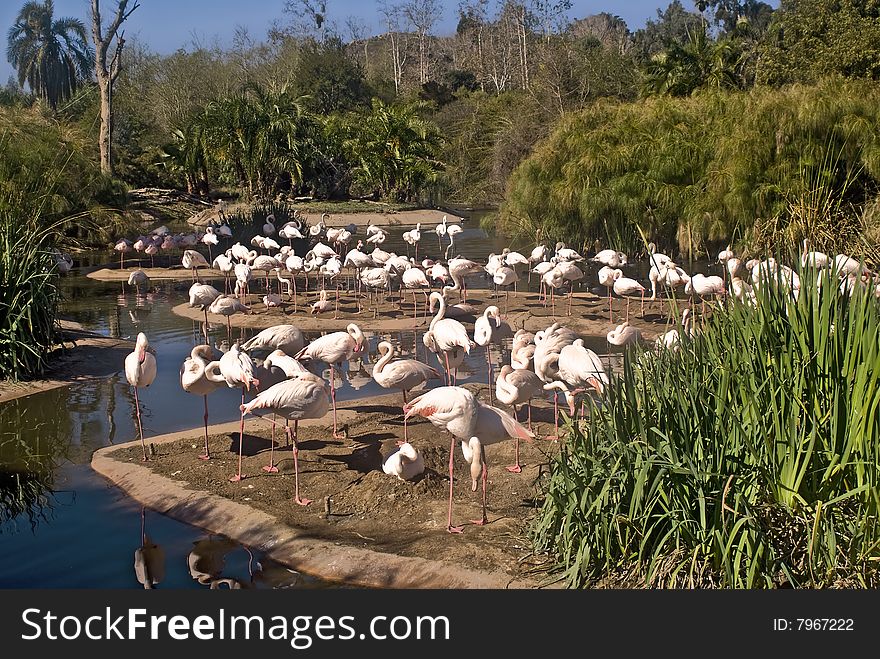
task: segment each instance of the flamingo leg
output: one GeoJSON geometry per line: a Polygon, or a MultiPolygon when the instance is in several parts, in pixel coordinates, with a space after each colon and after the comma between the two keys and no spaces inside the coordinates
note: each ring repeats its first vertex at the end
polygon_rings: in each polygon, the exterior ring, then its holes
{"type": "Polygon", "coordinates": [[[204,418],[203,416],[205,427],[205,447],[204,454],[197,456],[202,460],[210,460],[210,455],[208,441],[208,408],[207,395],[204,395],[204,418]]]}
{"type": "Polygon", "coordinates": [[[611,288],[609,287],[608,299],[609,303],[609,322],[613,322],[612,315],[612,301],[611,288]]]}
{"type": "MultiPolygon", "coordinates": [[[[242,474],[243,444],[244,412],[245,411],[241,411],[240,422],[240,434],[239,449],[238,470],[237,474],[229,478],[229,482],[238,482],[247,477],[242,474]]],[[[242,392],[241,405],[244,406],[245,398],[245,388],[242,386],[242,392]]]]}
{"type": "Polygon", "coordinates": [[[444,356],[446,365],[447,381],[447,385],[452,385],[452,383],[449,363],[448,352],[443,351],[444,356]]]}
{"type": "Polygon", "coordinates": [[[339,301],[339,285],[336,286],[335,300],[335,304],[334,319],[338,319],[339,301]]]}
{"type": "Polygon", "coordinates": [[[146,462],[148,460],[142,428],[141,418],[139,408],[139,400],[138,398],[137,387],[134,387],[134,392],[136,407],[136,416],[139,435],[141,441],[143,453],[142,461],[146,462]]]}
{"type": "Polygon", "coordinates": [[[493,392],[493,371],[490,354],[491,350],[491,343],[486,344],[487,368],[487,376],[489,393],[490,405],[494,405],[493,392]]]}
{"type": "Polygon", "coordinates": [[[454,456],[456,439],[453,434],[451,441],[449,464],[449,495],[447,532],[457,534],[462,533],[463,527],[461,526],[453,526],[452,523],[453,487],[453,478],[454,456]]]}
{"type": "Polygon", "coordinates": [[[546,438],[547,440],[556,441],[559,439],[559,432],[558,417],[559,413],[558,406],[558,391],[554,391],[554,424],[555,434],[546,438]]]}
{"type": "Polygon", "coordinates": [[[480,526],[488,525],[487,510],[487,491],[488,469],[485,453],[485,448],[481,445],[480,449],[481,451],[480,458],[482,462],[482,520],[471,520],[473,524],[480,526]]]}
{"type": "Polygon", "coordinates": [[[262,470],[268,473],[277,473],[278,469],[274,462],[275,431],[276,423],[275,424],[276,415],[277,414],[273,413],[271,442],[270,455],[270,464],[262,467],[262,470]]]}
{"type": "MultiPolygon", "coordinates": [[[[521,473],[522,469],[519,458],[519,439],[515,437],[515,464],[506,468],[508,472],[515,473],[521,473]]],[[[518,419],[518,412],[515,405],[513,405],[515,414],[514,416],[518,419]]],[[[529,408],[529,416],[530,414],[530,406],[529,408]]],[[[484,513],[484,519],[485,517],[485,511],[484,513]]]]}
{"type": "Polygon", "coordinates": [[[332,364],[330,368],[331,372],[330,383],[333,412],[333,438],[341,440],[345,436],[338,433],[337,416],[336,400],[335,391],[335,383],[334,368],[332,364]]]}
{"type": "Polygon", "coordinates": [[[204,328],[205,340],[206,343],[209,343],[208,330],[207,306],[204,306],[203,308],[205,319],[205,324],[204,328]]]}
{"type": "Polygon", "coordinates": [[[289,438],[291,438],[293,446],[293,453],[295,473],[295,495],[294,499],[295,503],[301,506],[307,506],[313,501],[310,499],[300,497],[299,490],[298,467],[298,446],[297,442],[298,424],[298,420],[294,420],[294,426],[292,436],[289,425],[286,429],[289,438]]]}

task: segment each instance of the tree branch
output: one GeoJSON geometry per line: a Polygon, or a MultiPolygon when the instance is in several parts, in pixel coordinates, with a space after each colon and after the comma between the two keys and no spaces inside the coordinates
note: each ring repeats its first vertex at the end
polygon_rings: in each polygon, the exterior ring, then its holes
{"type": "MultiPolygon", "coordinates": [[[[140,7],[139,0],[135,0],[133,5],[130,10],[126,11],[129,0],[119,0],[115,18],[108,28],[105,46],[109,47],[110,43],[121,25],[134,11],[140,7]]],[[[93,7],[97,6],[99,0],[93,0],[93,7]]]]}

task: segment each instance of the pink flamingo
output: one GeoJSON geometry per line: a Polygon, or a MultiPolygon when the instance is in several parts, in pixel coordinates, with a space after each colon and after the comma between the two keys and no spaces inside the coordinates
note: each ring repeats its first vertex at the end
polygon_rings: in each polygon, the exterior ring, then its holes
{"type": "MultiPolygon", "coordinates": [[[[522,369],[515,370],[511,365],[504,365],[501,369],[495,384],[495,393],[499,402],[513,407],[515,415],[517,412],[516,406],[525,403],[528,408],[528,430],[532,432],[531,407],[531,401],[534,397],[543,393],[543,382],[533,371],[522,369]]],[[[513,473],[518,473],[522,471],[519,461],[519,438],[516,438],[515,449],[515,464],[506,468],[513,473]]]]}
{"type": "Polygon", "coordinates": [[[293,451],[295,475],[295,495],[294,500],[298,505],[307,506],[312,500],[300,497],[298,475],[298,448],[297,439],[299,419],[315,419],[323,417],[328,412],[328,383],[318,376],[306,371],[293,379],[283,381],[268,388],[247,404],[241,404],[242,419],[245,414],[253,414],[257,416],[272,413],[294,422],[293,429],[286,427],[287,435],[293,445],[293,451]]]}
{"type": "Polygon", "coordinates": [[[435,301],[440,305],[436,315],[432,320],[428,331],[423,336],[423,342],[428,349],[436,353],[443,353],[446,367],[447,384],[451,384],[451,372],[448,354],[460,348],[468,355],[472,344],[465,328],[459,321],[449,318],[445,318],[446,302],[444,296],[436,292],[432,292],[430,296],[431,304],[435,301]]]}
{"type": "MultiPolygon", "coordinates": [[[[394,346],[388,341],[384,341],[378,344],[378,350],[381,356],[373,368],[372,375],[377,384],[386,389],[398,389],[402,391],[404,407],[407,403],[407,392],[430,379],[443,377],[439,372],[418,360],[408,359],[401,359],[393,361],[396,351],[394,346]]],[[[404,443],[408,443],[406,415],[404,416],[404,443]]]]}
{"type": "MultiPolygon", "coordinates": [[[[240,350],[237,342],[228,352],[223,355],[219,361],[219,372],[229,388],[241,387],[242,397],[242,404],[244,406],[245,390],[249,391],[252,386],[259,387],[259,380],[254,375],[255,365],[249,356],[240,350]]],[[[242,472],[244,413],[242,412],[240,419],[240,432],[238,470],[235,476],[230,477],[230,482],[237,482],[245,478],[242,472]]]]}
{"type": "Polygon", "coordinates": [[[205,438],[204,453],[198,456],[200,460],[210,460],[210,455],[208,441],[208,395],[224,384],[225,380],[219,372],[219,362],[213,360],[215,350],[210,346],[205,344],[194,347],[180,369],[180,382],[183,389],[189,393],[202,396],[204,400],[204,412],[205,438]]]}
{"type": "Polygon", "coordinates": [[[613,289],[616,294],[627,298],[626,321],[629,321],[629,313],[630,295],[641,294],[641,312],[644,317],[644,301],[645,287],[635,280],[630,278],[624,277],[621,270],[614,270],[614,278],[613,289]]]}
{"type": "Polygon", "coordinates": [[[341,365],[341,362],[350,360],[354,354],[361,352],[364,348],[364,336],[359,326],[351,322],[344,332],[336,332],[325,335],[313,341],[294,356],[298,361],[319,360],[330,365],[330,389],[333,411],[333,437],[338,439],[343,437],[338,433],[335,389],[332,384],[335,380],[334,367],[341,365]]]}

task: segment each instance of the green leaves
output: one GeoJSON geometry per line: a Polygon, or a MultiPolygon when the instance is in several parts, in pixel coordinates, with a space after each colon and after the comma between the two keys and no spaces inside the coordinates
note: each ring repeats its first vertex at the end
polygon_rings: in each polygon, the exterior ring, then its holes
{"type": "Polygon", "coordinates": [[[781,281],[760,287],[756,307],[734,304],[713,314],[679,351],[628,352],[620,378],[608,388],[605,399],[591,407],[590,419],[575,427],[552,467],[545,503],[533,530],[535,545],[555,557],[573,587],[603,582],[670,587],[774,587],[784,578],[793,586],[819,587],[880,584],[880,502],[877,494],[880,483],[880,306],[871,289],[857,289],[852,297],[840,291],[834,273],[803,270],[799,294],[787,294],[781,281]]]}

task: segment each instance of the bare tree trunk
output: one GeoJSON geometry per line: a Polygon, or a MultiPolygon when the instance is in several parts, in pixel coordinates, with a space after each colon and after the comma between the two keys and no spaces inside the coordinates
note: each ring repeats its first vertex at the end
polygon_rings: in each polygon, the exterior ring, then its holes
{"type": "Polygon", "coordinates": [[[120,26],[139,6],[139,0],[135,0],[129,8],[130,0],[118,0],[114,17],[104,33],[100,9],[100,0],[91,0],[92,22],[92,35],[95,48],[95,71],[100,93],[101,109],[100,115],[101,123],[99,137],[100,160],[102,172],[109,175],[113,173],[112,152],[112,86],[119,74],[122,50],[125,42],[123,37],[124,33],[118,33],[120,26]],[[108,55],[115,39],[115,49],[112,57],[108,63],[108,55]]]}

